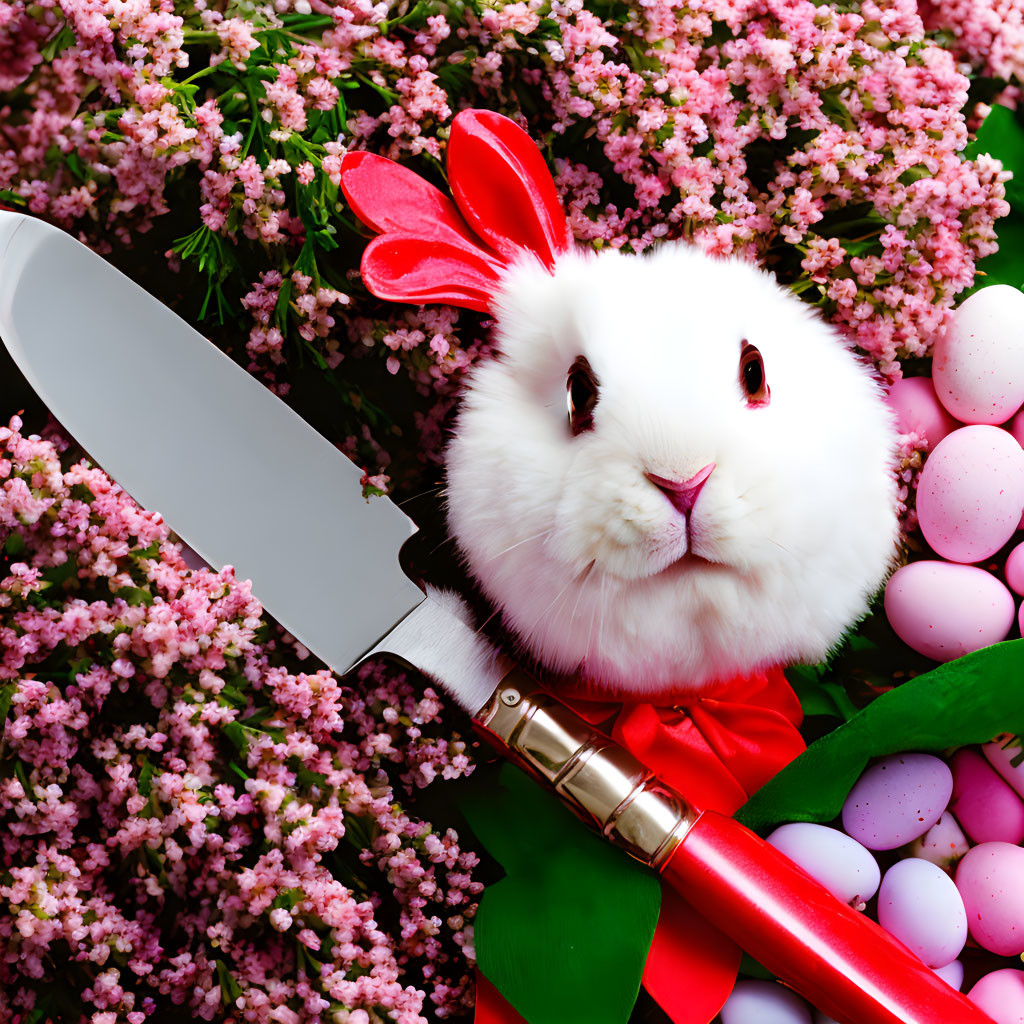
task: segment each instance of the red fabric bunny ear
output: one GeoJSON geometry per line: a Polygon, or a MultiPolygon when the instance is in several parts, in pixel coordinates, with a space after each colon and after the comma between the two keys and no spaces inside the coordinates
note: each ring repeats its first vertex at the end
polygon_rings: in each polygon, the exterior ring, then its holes
{"type": "Polygon", "coordinates": [[[506,259],[512,260],[524,250],[534,253],[551,269],[556,258],[570,249],[572,241],[568,223],[548,168],[539,150],[528,134],[509,118],[490,111],[466,109],[454,118],[448,145],[447,164],[452,191],[459,209],[475,232],[506,259]]]}
{"type": "Polygon", "coordinates": [[[556,256],[572,247],[571,233],[543,157],[525,132],[506,117],[483,111],[464,111],[454,119],[449,142],[448,170],[455,198],[454,202],[417,174],[388,159],[364,152],[346,154],[341,167],[341,188],[356,215],[381,236],[369,244],[362,259],[363,280],[377,297],[420,303],[441,301],[487,313],[508,264],[525,252],[533,254],[551,270],[556,256]]]}

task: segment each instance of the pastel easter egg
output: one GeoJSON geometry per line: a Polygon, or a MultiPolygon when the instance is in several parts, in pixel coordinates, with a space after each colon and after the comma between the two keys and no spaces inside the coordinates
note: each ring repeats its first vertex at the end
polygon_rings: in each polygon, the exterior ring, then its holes
{"type": "Polygon", "coordinates": [[[1004,577],[1009,588],[1019,595],[1024,595],[1024,543],[1017,545],[1008,555],[1004,568],[1004,577]]]}
{"type": "Polygon", "coordinates": [[[751,979],[745,979],[738,982],[720,1012],[721,1024],[812,1024],[811,1010],[806,1002],[793,991],[774,982],[751,979]]]}
{"type": "Polygon", "coordinates": [[[954,959],[950,963],[938,968],[933,968],[933,972],[953,988],[959,991],[962,986],[964,977],[964,965],[960,960],[954,959]]]}
{"type": "Polygon", "coordinates": [[[1024,750],[1011,734],[1007,734],[989,743],[982,746],[982,751],[987,760],[1019,796],[1024,798],[1024,750]]]}
{"type": "Polygon", "coordinates": [[[972,563],[988,557],[1000,549],[1011,537],[1019,524],[1024,506],[1024,449],[1007,431],[991,426],[967,426],[948,434],[929,455],[920,475],[916,498],[918,519],[924,537],[933,550],[942,557],[961,563],[972,563]]]}
{"type": "Polygon", "coordinates": [[[1024,447],[1024,409],[1020,409],[1006,425],[1012,436],[1024,447]]]}
{"type": "Polygon", "coordinates": [[[1024,293],[1008,285],[999,284],[980,289],[961,304],[953,313],[948,328],[936,341],[933,353],[933,383],[940,402],[956,419],[969,424],[1000,424],[1012,417],[1024,402],[1024,346],[1021,339],[1021,326],[1024,322],[1024,293]]]}
{"type": "Polygon", "coordinates": [[[969,838],[976,843],[999,841],[1017,844],[1024,840],[1024,804],[1011,787],[998,774],[981,753],[971,748],[962,748],[953,755],[950,763],[953,779],[953,791],[949,808],[969,838]]]}
{"type": "Polygon", "coordinates": [[[908,377],[896,381],[888,388],[887,399],[896,416],[898,430],[902,433],[917,433],[927,438],[931,450],[949,433],[961,426],[938,401],[931,378],[925,377],[908,377]]]}
{"type": "Polygon", "coordinates": [[[842,820],[844,831],[870,850],[895,849],[921,836],[935,824],[947,806],[952,790],[952,776],[946,764],[936,756],[920,753],[903,753],[886,757],[867,768],[850,791],[842,808],[842,820]]]}
{"type": "Polygon", "coordinates": [[[909,948],[929,967],[942,967],[956,958],[963,949],[968,933],[966,914],[963,901],[952,879],[940,868],[924,859],[908,858],[893,865],[885,874],[880,885],[877,908],[878,922],[883,928],[909,948]]]}
{"type": "Polygon", "coordinates": [[[960,860],[954,880],[965,905],[970,936],[983,948],[1002,956],[1017,956],[1024,952],[1024,884],[1024,848],[1004,842],[987,842],[974,847],[960,860]]]}
{"type": "Polygon", "coordinates": [[[1006,967],[981,977],[966,995],[973,1002],[997,1024],[1024,1024],[1024,971],[1006,967]]]}
{"type": "Polygon", "coordinates": [[[945,810],[935,825],[911,843],[909,849],[910,855],[926,860],[951,873],[960,859],[966,854],[970,847],[967,839],[953,815],[945,810]]]}
{"type": "Polygon", "coordinates": [[[768,837],[766,841],[784,853],[841,901],[859,909],[877,892],[880,879],[880,870],[876,861],[868,850],[854,839],[836,829],[810,822],[795,822],[779,826],[768,837]]]}
{"type": "Polygon", "coordinates": [[[921,560],[901,567],[890,578],[885,588],[884,607],[889,622],[898,636],[914,650],[937,661],[946,662],[1005,639],[1012,626],[1015,613],[1013,596],[996,576],[980,568],[936,560],[921,560]]]}

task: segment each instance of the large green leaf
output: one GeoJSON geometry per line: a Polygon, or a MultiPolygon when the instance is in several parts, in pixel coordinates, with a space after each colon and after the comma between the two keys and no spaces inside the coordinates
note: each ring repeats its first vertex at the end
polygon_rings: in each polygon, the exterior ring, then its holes
{"type": "Polygon", "coordinates": [[[497,790],[462,803],[461,808],[481,843],[503,866],[507,876],[486,889],[475,922],[475,947],[481,971],[530,1024],[625,1024],[634,1006],[660,907],[660,885],[654,874],[602,839],[586,830],[554,797],[508,763],[502,769],[497,790]]]}
{"type": "Polygon", "coordinates": [[[1011,208],[1009,215],[995,223],[1000,250],[977,264],[978,276],[974,288],[1003,283],[1018,288],[1024,288],[1024,128],[1012,110],[999,105],[994,105],[964,155],[971,159],[987,154],[1001,161],[1005,169],[1012,172],[1013,177],[1006,185],[1006,196],[1011,208]]]}
{"type": "Polygon", "coordinates": [[[749,827],[759,831],[787,821],[829,821],[837,815],[847,794],[871,758],[901,751],[939,751],[955,746],[987,742],[1001,732],[1024,733],[1024,638],[991,646],[941,666],[880,696],[853,718],[812,744],[805,752],[759,790],[735,816],[749,827]]]}

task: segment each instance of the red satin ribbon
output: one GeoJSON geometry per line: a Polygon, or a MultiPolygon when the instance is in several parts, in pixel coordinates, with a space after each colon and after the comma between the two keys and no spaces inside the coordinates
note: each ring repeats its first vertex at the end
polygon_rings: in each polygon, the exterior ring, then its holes
{"type": "MultiPolygon", "coordinates": [[[[752,794],[806,748],[797,728],[802,720],[801,705],[778,667],[714,687],[711,693],[668,707],[642,703],[617,703],[593,697],[585,686],[560,686],[556,695],[584,718],[627,749],[658,776],[699,807],[733,814],[752,794]]],[[[671,890],[665,888],[657,927],[644,971],[643,985],[676,1024],[709,1024],[732,989],[740,958],[740,950],[671,890]]],[[[476,1024],[522,1024],[519,1015],[490,984],[478,988],[476,1024]]]]}

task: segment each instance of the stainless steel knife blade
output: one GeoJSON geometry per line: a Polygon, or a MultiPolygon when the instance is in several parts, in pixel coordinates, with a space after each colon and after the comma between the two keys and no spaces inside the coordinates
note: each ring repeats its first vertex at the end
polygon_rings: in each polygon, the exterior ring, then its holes
{"type": "MultiPolygon", "coordinates": [[[[30,384],[75,439],[141,505],[160,514],[177,533],[212,565],[233,565],[240,576],[251,579],[254,593],[284,626],[335,670],[344,673],[426,599],[422,590],[402,573],[397,554],[416,526],[388,499],[364,500],[357,468],[302,418],[169,309],[74,238],[54,227],[17,213],[0,211],[0,335],[30,384]]],[[[405,626],[406,649],[392,652],[413,660],[417,634],[411,623],[428,621],[428,634],[467,628],[442,607],[428,607],[405,626]]]]}

